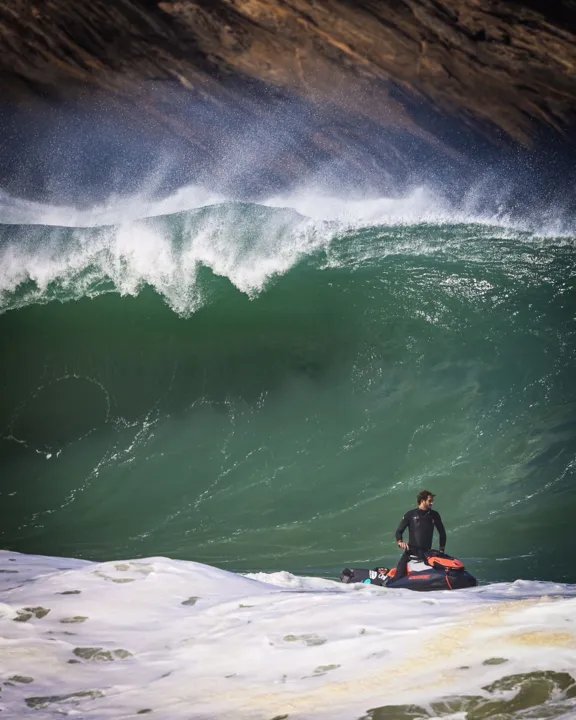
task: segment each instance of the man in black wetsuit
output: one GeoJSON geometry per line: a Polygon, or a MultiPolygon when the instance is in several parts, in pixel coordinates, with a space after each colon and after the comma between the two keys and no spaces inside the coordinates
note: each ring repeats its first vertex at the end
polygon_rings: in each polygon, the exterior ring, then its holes
{"type": "Polygon", "coordinates": [[[423,560],[425,551],[431,550],[434,530],[436,527],[440,537],[440,551],[444,553],[446,542],[446,532],[439,513],[431,509],[436,495],[423,489],[417,496],[418,507],[407,512],[403,517],[396,531],[395,538],[399,547],[404,551],[397,566],[395,576],[390,582],[394,582],[407,574],[407,566],[411,556],[415,556],[423,560]],[[408,543],[403,541],[403,533],[409,527],[409,534],[408,543]]]}

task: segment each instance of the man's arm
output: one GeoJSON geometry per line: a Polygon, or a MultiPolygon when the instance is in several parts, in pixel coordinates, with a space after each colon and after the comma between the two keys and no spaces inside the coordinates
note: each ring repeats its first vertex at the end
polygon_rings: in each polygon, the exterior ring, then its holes
{"type": "Polygon", "coordinates": [[[404,532],[409,525],[409,520],[410,512],[407,512],[403,517],[399,524],[395,534],[395,538],[397,543],[403,550],[407,550],[407,544],[403,542],[402,537],[404,532]]]}
{"type": "Polygon", "coordinates": [[[442,521],[439,513],[436,513],[436,527],[438,531],[440,538],[440,551],[444,552],[446,544],[447,537],[446,536],[446,531],[442,521]]]}

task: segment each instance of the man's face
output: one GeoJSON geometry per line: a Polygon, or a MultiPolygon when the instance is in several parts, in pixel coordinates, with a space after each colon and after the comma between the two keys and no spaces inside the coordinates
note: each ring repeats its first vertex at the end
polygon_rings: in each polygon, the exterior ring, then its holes
{"type": "Polygon", "coordinates": [[[436,499],[432,496],[429,496],[424,502],[425,505],[427,509],[431,509],[434,503],[434,499],[436,499]]]}

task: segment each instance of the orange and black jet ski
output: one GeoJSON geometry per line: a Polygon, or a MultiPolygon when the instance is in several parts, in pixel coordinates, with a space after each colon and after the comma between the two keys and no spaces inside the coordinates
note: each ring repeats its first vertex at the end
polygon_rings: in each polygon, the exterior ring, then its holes
{"type": "Polygon", "coordinates": [[[430,550],[424,554],[424,560],[415,557],[411,558],[408,564],[408,574],[398,580],[394,579],[396,569],[376,568],[372,570],[364,569],[353,569],[345,568],[340,575],[340,580],[345,583],[360,583],[386,586],[392,589],[407,589],[419,591],[453,590],[477,586],[477,581],[465,568],[461,561],[440,551],[430,550]]]}

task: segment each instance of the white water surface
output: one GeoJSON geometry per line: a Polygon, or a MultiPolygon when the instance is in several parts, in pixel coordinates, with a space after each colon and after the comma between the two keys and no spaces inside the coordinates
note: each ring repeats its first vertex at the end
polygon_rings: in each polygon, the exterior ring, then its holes
{"type": "Polygon", "coordinates": [[[272,718],[287,716],[292,720],[358,718],[373,707],[411,703],[422,705],[446,696],[486,694],[484,687],[504,676],[541,670],[576,673],[576,586],[519,581],[451,592],[420,593],[361,585],[346,585],[327,579],[299,577],[286,572],[242,576],[202,564],[159,557],[102,563],[2,552],[0,556],[0,702],[1,718],[134,718],[145,715],[155,719],[272,718]]]}

